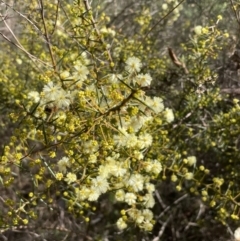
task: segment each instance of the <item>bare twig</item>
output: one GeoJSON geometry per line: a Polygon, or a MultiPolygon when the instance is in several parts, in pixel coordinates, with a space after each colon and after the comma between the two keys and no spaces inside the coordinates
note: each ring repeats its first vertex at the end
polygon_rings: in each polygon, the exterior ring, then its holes
{"type": "Polygon", "coordinates": [[[185,228],[184,231],[185,233],[190,227],[195,226],[193,227],[198,227],[199,225],[197,223],[189,222],[188,223],[185,228]]]}
{"type": "MultiPolygon", "coordinates": [[[[141,42],[145,42],[144,41],[153,29],[161,22],[166,18],[177,8],[186,0],[181,0],[177,5],[173,7],[170,11],[156,22],[149,30],[144,36],[141,42]]],[[[140,44],[138,48],[142,45],[140,44]]]]}
{"type": "Polygon", "coordinates": [[[28,22],[39,32],[41,32],[41,30],[35,25],[37,24],[35,24],[27,17],[22,13],[17,10],[8,4],[3,1],[1,1],[5,6],[9,8],[15,12],[23,18],[28,22]]]}
{"type": "Polygon", "coordinates": [[[188,222],[188,223],[185,228],[184,231],[184,232],[188,230],[189,228],[195,226],[193,227],[198,227],[199,225],[197,222],[200,218],[200,216],[204,213],[205,209],[205,206],[204,205],[200,200],[199,205],[199,210],[196,218],[196,222],[192,222],[188,222]]]}
{"type": "MultiPolygon", "coordinates": [[[[112,18],[108,24],[105,26],[109,27],[112,26],[115,21],[119,18],[123,17],[124,12],[135,3],[133,2],[129,2],[131,3],[127,3],[129,4],[125,6],[121,11],[122,12],[119,12],[116,16],[112,18]]],[[[110,2],[109,5],[111,4],[110,2]]]]}
{"type": "Polygon", "coordinates": [[[178,123],[174,125],[173,124],[173,129],[174,129],[181,125],[184,120],[185,120],[193,114],[195,110],[192,111],[186,114],[187,115],[183,117],[179,122],[180,123],[178,123]]]}
{"type": "Polygon", "coordinates": [[[155,191],[155,195],[157,199],[164,210],[166,207],[166,206],[161,197],[158,191],[156,189],[155,191]]]}
{"type": "Polygon", "coordinates": [[[189,196],[188,195],[187,193],[185,194],[179,198],[175,201],[174,202],[173,204],[168,206],[161,212],[157,218],[158,219],[159,219],[168,212],[171,208],[171,207],[176,205],[189,196]]]}
{"type": "MultiPolygon", "coordinates": [[[[96,21],[94,19],[92,15],[90,19],[92,25],[93,25],[95,31],[100,41],[103,46],[106,46],[105,42],[100,33],[97,27],[96,21]]],[[[88,11],[88,13],[91,9],[90,5],[88,1],[89,0],[83,0],[85,7],[86,11],[88,11]]],[[[112,63],[113,62],[110,51],[108,51],[110,50],[106,48],[106,49],[110,63],[112,63]]]]}
{"type": "Polygon", "coordinates": [[[47,46],[49,50],[50,55],[52,62],[52,66],[55,72],[56,70],[56,64],[55,59],[53,53],[52,47],[51,45],[49,36],[45,20],[44,11],[43,0],[39,0],[40,5],[41,17],[43,22],[44,32],[45,32],[44,34],[47,42],[47,46]]]}
{"type": "Polygon", "coordinates": [[[158,236],[153,239],[152,241],[159,241],[164,232],[165,229],[167,225],[170,221],[172,217],[171,214],[166,221],[165,221],[161,227],[161,229],[159,231],[158,236]]]}
{"type": "Polygon", "coordinates": [[[43,61],[39,59],[35,56],[31,54],[26,50],[25,49],[22,45],[19,45],[10,40],[7,36],[0,32],[0,35],[6,40],[10,43],[24,52],[33,62],[37,61],[44,65],[49,67],[49,65],[44,62],[43,61]]]}
{"type": "Polygon", "coordinates": [[[0,18],[1,16],[1,18],[8,30],[10,32],[14,39],[21,48],[23,49],[23,47],[14,33],[6,21],[6,17],[1,15],[0,18]]]}
{"type": "Polygon", "coordinates": [[[55,19],[53,27],[53,29],[50,35],[54,35],[53,34],[56,28],[58,18],[59,12],[60,0],[58,0],[57,5],[56,14],[55,15],[55,19]]]}
{"type": "Polygon", "coordinates": [[[225,89],[221,89],[222,94],[223,93],[232,94],[240,94],[240,88],[233,89],[231,88],[227,88],[225,89]]]}
{"type": "Polygon", "coordinates": [[[201,218],[199,217],[204,213],[205,209],[205,207],[203,203],[201,202],[200,201],[200,205],[198,213],[196,219],[196,221],[201,218]]]}
{"type": "MultiPolygon", "coordinates": [[[[21,50],[22,51],[34,62],[36,62],[36,61],[48,67],[50,67],[48,64],[42,61],[35,56],[28,52],[22,45],[6,21],[6,16],[0,15],[0,17],[8,30],[11,34],[14,40],[15,41],[13,41],[4,34],[1,31],[0,34],[3,38],[14,46],[21,50]]],[[[39,31],[39,30],[35,24],[24,15],[18,11],[16,10],[11,6],[3,1],[0,2],[5,5],[7,7],[11,9],[17,13],[26,20],[32,25],[39,31]]]]}
{"type": "Polygon", "coordinates": [[[234,4],[232,0],[229,0],[231,4],[233,11],[237,20],[239,26],[240,28],[240,20],[237,12],[235,8],[234,4]]]}

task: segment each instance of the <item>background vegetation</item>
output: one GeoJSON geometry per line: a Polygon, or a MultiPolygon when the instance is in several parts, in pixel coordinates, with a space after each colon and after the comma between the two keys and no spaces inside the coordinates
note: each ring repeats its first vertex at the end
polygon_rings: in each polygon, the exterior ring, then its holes
{"type": "Polygon", "coordinates": [[[1,1],[0,115],[1,154],[0,165],[0,240],[198,240],[228,240],[233,238],[233,232],[239,225],[239,165],[239,126],[240,118],[239,93],[239,65],[240,61],[239,34],[240,21],[238,15],[240,2],[231,0],[203,1],[186,0],[182,1],[171,0],[151,1],[61,1],[10,1],[1,1]]]}

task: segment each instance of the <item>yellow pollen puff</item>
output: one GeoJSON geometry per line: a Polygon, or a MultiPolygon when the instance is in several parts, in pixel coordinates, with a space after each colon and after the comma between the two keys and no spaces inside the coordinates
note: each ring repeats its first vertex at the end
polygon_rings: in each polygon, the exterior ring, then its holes
{"type": "Polygon", "coordinates": [[[176,190],[179,191],[181,191],[182,188],[179,184],[177,187],[176,185],[176,190]]]}
{"type": "Polygon", "coordinates": [[[233,214],[232,213],[231,218],[235,220],[239,220],[239,217],[237,215],[233,214]]]}
{"type": "Polygon", "coordinates": [[[202,193],[203,196],[208,196],[208,192],[205,190],[203,190],[202,193]]]}
{"type": "Polygon", "coordinates": [[[49,156],[52,158],[56,157],[56,153],[52,151],[50,153],[49,151],[49,156]]]}
{"type": "Polygon", "coordinates": [[[61,173],[56,173],[55,178],[56,176],[56,179],[60,181],[61,180],[63,179],[63,174],[61,173]]]}
{"type": "Polygon", "coordinates": [[[24,225],[28,224],[28,220],[26,219],[21,220],[23,221],[24,225]]]}
{"type": "Polygon", "coordinates": [[[126,213],[126,211],[125,210],[121,210],[120,214],[121,212],[121,215],[125,215],[126,213]]]}
{"type": "Polygon", "coordinates": [[[172,175],[171,178],[171,179],[172,182],[176,182],[178,178],[177,177],[176,175],[172,175]]]}
{"type": "Polygon", "coordinates": [[[213,199],[210,203],[210,206],[213,207],[217,204],[216,203],[213,199]]]}
{"type": "Polygon", "coordinates": [[[224,33],[224,37],[228,38],[229,36],[229,34],[228,33],[224,33]]]}

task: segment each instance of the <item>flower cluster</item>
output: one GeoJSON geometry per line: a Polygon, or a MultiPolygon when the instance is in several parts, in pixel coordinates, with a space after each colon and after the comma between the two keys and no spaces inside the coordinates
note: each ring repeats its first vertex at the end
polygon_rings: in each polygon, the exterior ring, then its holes
{"type": "Polygon", "coordinates": [[[42,101],[45,105],[46,104],[51,107],[56,106],[56,108],[61,109],[63,109],[68,108],[71,102],[71,96],[70,92],[65,91],[62,87],[56,84],[55,84],[51,81],[45,85],[43,89],[42,96],[42,101]]]}
{"type": "Polygon", "coordinates": [[[235,241],[239,241],[240,239],[240,228],[239,227],[234,231],[234,235],[235,241]]]}
{"type": "Polygon", "coordinates": [[[44,86],[42,91],[40,94],[36,91],[30,91],[28,94],[28,99],[32,100],[34,104],[40,102],[40,106],[47,106],[51,108],[54,108],[58,110],[64,110],[69,109],[70,104],[72,103],[76,97],[77,93],[76,89],[80,89],[83,85],[84,81],[86,81],[88,76],[89,72],[88,68],[84,64],[84,62],[87,63],[86,57],[84,53],[82,53],[82,59],[76,61],[71,71],[65,70],[59,74],[63,82],[57,82],[52,80],[47,82],[44,86]]]}
{"type": "Polygon", "coordinates": [[[41,106],[57,107],[54,118],[55,130],[49,129],[49,133],[52,133],[51,139],[56,141],[63,140],[74,143],[69,151],[65,151],[66,155],[57,161],[58,168],[55,177],[57,181],[62,181],[74,189],[74,203],[79,203],[79,207],[84,203],[97,201],[101,195],[110,192],[115,194],[115,201],[122,203],[127,208],[117,222],[118,229],[123,229],[132,223],[149,232],[153,227],[153,215],[150,210],[155,204],[154,195],[155,187],[151,182],[161,174],[163,168],[161,161],[147,154],[153,143],[154,139],[151,133],[146,127],[154,121],[155,116],[162,118],[162,122],[168,123],[174,120],[173,110],[164,107],[163,100],[159,97],[147,97],[141,87],[150,86],[152,79],[149,74],[140,73],[142,62],[137,57],[131,57],[126,60],[126,67],[123,73],[117,73],[103,77],[102,85],[100,87],[93,77],[87,78],[91,71],[85,64],[88,60],[78,60],[70,71],[66,70],[60,74],[61,85],[55,81],[50,81],[44,86],[40,95],[36,92],[29,93],[29,97],[34,103],[39,102],[41,106]],[[72,104],[72,111],[69,110],[72,104]]]}

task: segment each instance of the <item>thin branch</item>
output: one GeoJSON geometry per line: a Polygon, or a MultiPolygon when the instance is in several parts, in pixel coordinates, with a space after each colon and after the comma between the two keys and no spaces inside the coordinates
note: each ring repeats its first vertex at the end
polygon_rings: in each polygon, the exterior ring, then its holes
{"type": "Polygon", "coordinates": [[[10,40],[8,37],[1,32],[0,31],[0,35],[6,40],[10,43],[24,52],[33,62],[37,61],[46,66],[50,67],[50,66],[41,60],[39,59],[35,56],[31,54],[26,50],[24,49],[22,45],[19,45],[10,40]]]}
{"type": "Polygon", "coordinates": [[[165,221],[161,227],[161,229],[159,231],[158,236],[153,239],[152,241],[159,241],[164,232],[167,225],[170,221],[172,217],[173,216],[169,216],[167,220],[165,221]]]}
{"type": "MultiPolygon", "coordinates": [[[[103,46],[107,46],[106,45],[103,38],[102,37],[97,27],[96,22],[93,17],[92,15],[90,19],[92,25],[93,25],[95,31],[100,41],[103,46]]],[[[85,7],[86,11],[88,11],[88,13],[91,9],[90,5],[89,4],[88,0],[83,0],[85,7]]],[[[109,49],[106,48],[106,50],[108,55],[109,61],[112,63],[113,62],[109,49]]]]}
{"type": "MultiPolygon", "coordinates": [[[[120,17],[125,17],[123,15],[126,10],[132,5],[134,4],[134,2],[130,2],[129,4],[124,7],[121,11],[122,12],[120,12],[115,16],[110,21],[106,26],[107,28],[112,26],[115,21],[120,17]]],[[[111,4],[110,2],[109,5],[111,4]]]]}
{"type": "Polygon", "coordinates": [[[20,12],[18,11],[14,8],[8,4],[2,1],[0,1],[4,4],[6,4],[4,5],[8,7],[18,14],[28,22],[39,32],[41,32],[41,30],[36,26],[37,25],[33,23],[30,19],[20,12]]]}
{"type": "MultiPolygon", "coordinates": [[[[181,0],[177,5],[173,7],[170,11],[156,22],[149,30],[144,36],[141,42],[145,42],[144,41],[153,29],[162,21],[166,18],[177,8],[186,0],[181,0]]],[[[139,48],[141,45],[141,44],[137,47],[139,48]]]]}
{"type": "MultiPolygon", "coordinates": [[[[5,35],[1,32],[0,33],[1,36],[6,40],[13,45],[18,48],[26,54],[33,62],[37,61],[44,65],[49,67],[49,65],[39,59],[35,56],[29,53],[22,45],[10,27],[6,21],[6,17],[2,15],[0,15],[1,18],[3,22],[7,28],[9,32],[10,32],[16,42],[16,43],[11,40],[5,35]]],[[[8,4],[4,3],[6,2],[1,1],[5,6],[10,8],[14,11],[16,12],[25,19],[29,22],[36,28],[38,29],[35,24],[31,22],[28,18],[19,12],[17,11],[8,4]]]]}
{"type": "Polygon", "coordinates": [[[156,189],[155,191],[155,195],[158,201],[164,210],[166,207],[167,207],[165,203],[163,201],[158,191],[156,189]]]}
{"type": "Polygon", "coordinates": [[[239,26],[240,28],[240,20],[237,12],[234,6],[234,4],[232,0],[229,0],[231,4],[233,10],[239,26]]]}
{"type": "Polygon", "coordinates": [[[11,34],[17,43],[22,49],[23,47],[16,36],[15,35],[11,28],[9,26],[7,22],[6,21],[6,17],[1,15],[2,20],[7,28],[8,30],[11,34]]]}
{"type": "Polygon", "coordinates": [[[231,88],[227,88],[225,89],[221,89],[221,93],[234,94],[240,94],[240,88],[233,89],[231,88]]]}
{"type": "Polygon", "coordinates": [[[171,208],[171,207],[176,205],[189,196],[187,195],[189,194],[185,194],[179,198],[175,201],[174,202],[173,204],[168,206],[161,212],[157,218],[158,219],[159,219],[168,212],[171,208]]]}
{"type": "Polygon", "coordinates": [[[196,223],[190,222],[189,221],[184,230],[185,233],[190,227],[195,226],[193,227],[198,227],[200,226],[196,223]]]}
{"type": "Polygon", "coordinates": [[[47,46],[49,50],[50,55],[52,62],[52,66],[55,72],[56,70],[56,64],[52,49],[48,32],[45,20],[44,11],[43,0],[39,0],[40,6],[41,17],[43,22],[44,32],[45,37],[47,42],[47,46]]]}
{"type": "Polygon", "coordinates": [[[198,213],[196,219],[196,221],[200,219],[200,217],[205,211],[205,207],[203,203],[201,202],[200,201],[200,205],[198,213]]]}
{"type": "Polygon", "coordinates": [[[53,26],[53,30],[50,35],[52,36],[56,28],[58,18],[59,12],[60,0],[58,0],[57,5],[56,13],[55,16],[56,16],[55,19],[53,26]]]}

